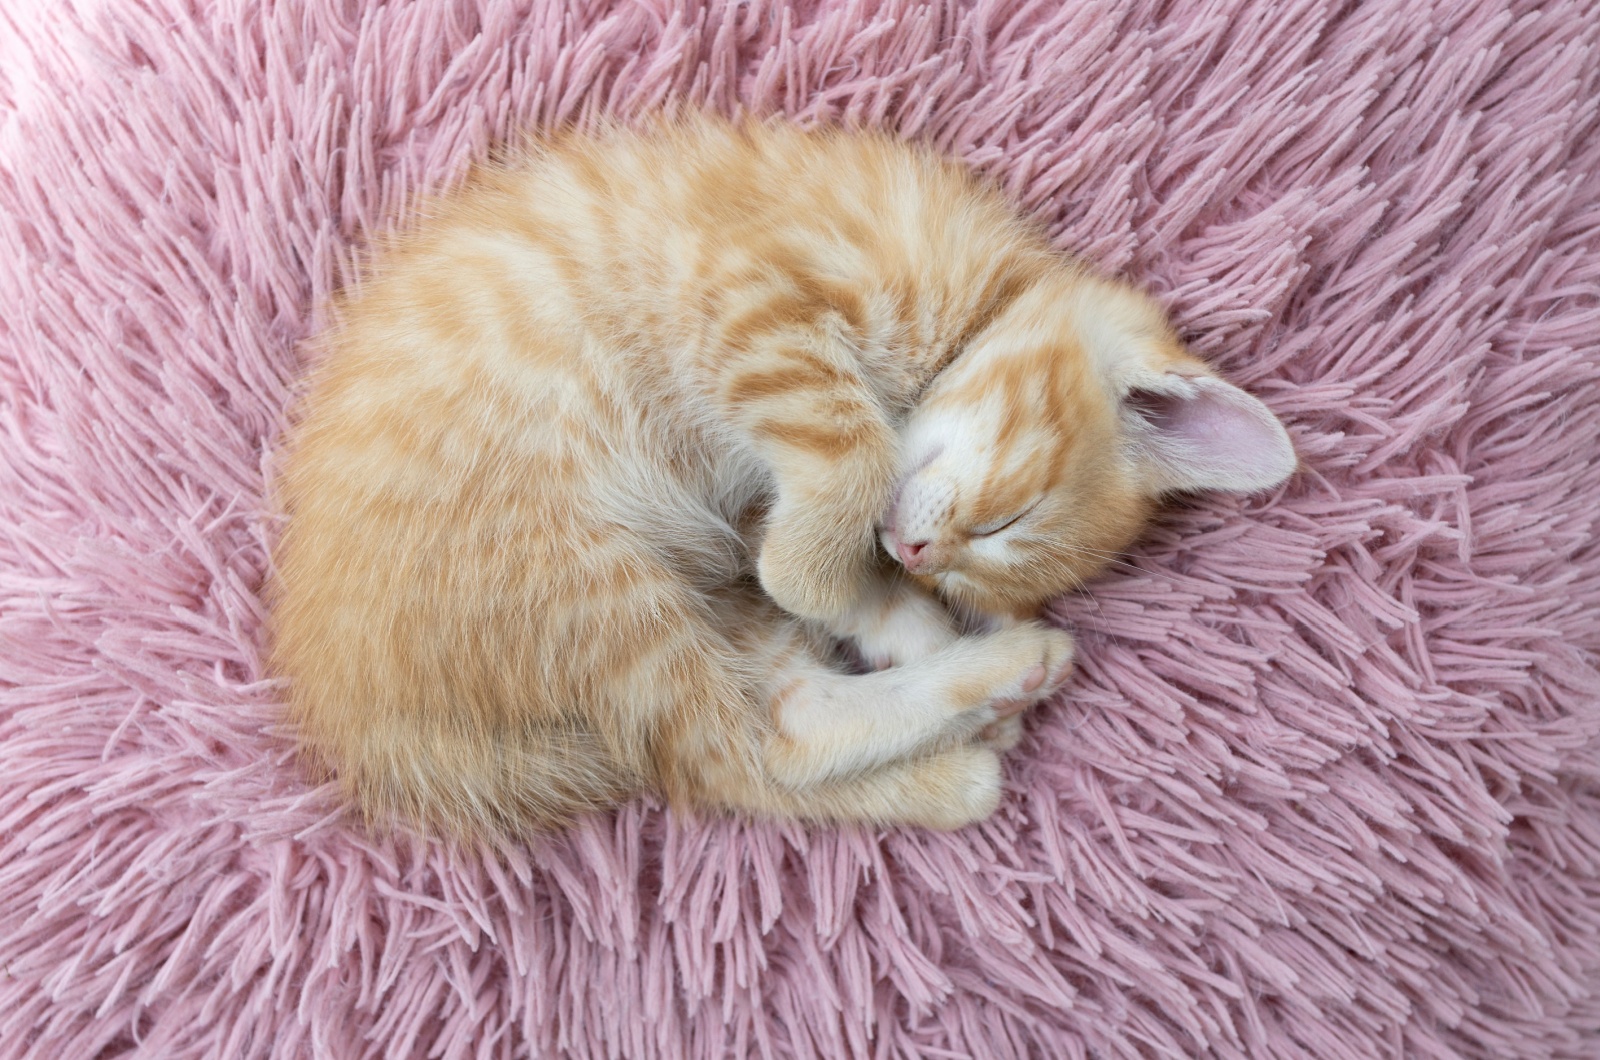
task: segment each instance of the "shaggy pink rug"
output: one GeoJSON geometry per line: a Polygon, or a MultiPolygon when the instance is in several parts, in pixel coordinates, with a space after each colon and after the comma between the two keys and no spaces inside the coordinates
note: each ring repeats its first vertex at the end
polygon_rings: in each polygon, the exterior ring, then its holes
{"type": "Polygon", "coordinates": [[[1584,1057],[1600,1048],[1600,557],[1592,536],[1600,499],[1600,14],[1591,0],[1175,0],[895,3],[248,0],[0,0],[0,1054],[45,1057],[452,1057],[1584,1057]],[[1160,290],[1190,337],[1288,420],[1309,470],[1277,497],[1189,503],[1094,594],[1060,609],[1082,632],[1082,671],[1065,698],[1036,712],[996,819],[957,835],[750,826],[633,807],[501,862],[472,851],[365,840],[296,774],[260,664],[261,587],[272,529],[262,485],[305,337],[359,234],[394,223],[415,191],[446,182],[513,129],[644,110],[668,100],[886,126],[970,158],[1049,224],[1060,243],[1160,290]]]}

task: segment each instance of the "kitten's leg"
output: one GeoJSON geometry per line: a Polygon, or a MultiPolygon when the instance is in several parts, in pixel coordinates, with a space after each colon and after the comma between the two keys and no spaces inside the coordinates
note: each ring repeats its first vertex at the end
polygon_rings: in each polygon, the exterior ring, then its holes
{"type": "Polygon", "coordinates": [[[1023,734],[1021,714],[1017,714],[991,723],[979,732],[977,740],[985,746],[999,752],[1009,751],[1019,744],[1023,734]]]}
{"type": "Polygon", "coordinates": [[[908,580],[886,572],[871,582],[858,605],[831,626],[830,632],[853,643],[869,666],[877,670],[906,665],[926,659],[954,643],[962,634],[957,622],[946,606],[933,596],[908,580]]]}
{"type": "Polygon", "coordinates": [[[906,824],[947,831],[986,819],[997,807],[1001,791],[1001,768],[998,753],[981,745],[963,744],[928,755],[893,762],[869,773],[797,792],[766,790],[745,809],[760,814],[829,821],[854,821],[878,824],[906,824]]]}
{"type": "Polygon", "coordinates": [[[1041,624],[1023,624],[995,633],[959,639],[922,662],[872,674],[848,675],[832,669],[823,644],[764,597],[735,594],[717,598],[707,617],[716,616],[718,631],[706,630],[695,642],[719,642],[729,652],[719,671],[747,675],[742,696],[706,695],[688,703],[674,724],[660,728],[655,785],[673,801],[764,816],[954,828],[988,817],[999,799],[1000,769],[997,751],[972,739],[987,726],[1015,715],[1059,686],[1070,670],[1073,647],[1069,634],[1041,624]]]}
{"type": "Polygon", "coordinates": [[[723,326],[722,359],[714,368],[714,397],[725,419],[772,471],[777,491],[757,560],[761,586],[784,610],[801,617],[833,624],[857,606],[875,560],[875,524],[891,492],[897,468],[897,440],[874,390],[861,375],[856,353],[841,337],[829,309],[785,293],[746,305],[723,326]]]}
{"type": "Polygon", "coordinates": [[[827,668],[821,660],[803,653],[775,671],[766,690],[775,729],[763,752],[767,774],[779,785],[795,791],[880,768],[885,764],[969,739],[991,723],[1017,713],[1058,688],[1070,671],[1074,645],[1069,635],[1052,627],[1031,623],[988,635],[964,638],[917,664],[864,675],[845,675],[827,668]]]}
{"type": "Polygon", "coordinates": [[[984,820],[997,808],[1001,792],[1001,771],[999,755],[990,748],[970,744],[954,747],[931,756],[894,763],[845,785],[828,796],[844,795],[850,800],[843,805],[822,806],[832,819],[858,819],[891,821],[948,831],[984,820]]]}
{"type": "MultiPolygon", "coordinates": [[[[984,745],[998,752],[1010,751],[1019,744],[1023,735],[1022,715],[1018,714],[998,719],[986,726],[978,733],[977,740],[984,745]]],[[[974,632],[992,632],[1016,626],[1024,620],[1002,615],[998,616],[981,616],[969,619],[969,628],[974,632]]]]}

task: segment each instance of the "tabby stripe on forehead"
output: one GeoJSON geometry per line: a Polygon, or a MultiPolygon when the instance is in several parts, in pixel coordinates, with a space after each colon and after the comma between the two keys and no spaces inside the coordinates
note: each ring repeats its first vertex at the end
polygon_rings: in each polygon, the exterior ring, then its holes
{"type": "Polygon", "coordinates": [[[976,309],[972,312],[963,328],[941,353],[931,367],[924,388],[932,383],[937,374],[954,362],[977,337],[1009,306],[1032,286],[1037,278],[1037,268],[1031,263],[1021,263],[1010,269],[994,273],[983,291],[976,300],[976,309]]]}

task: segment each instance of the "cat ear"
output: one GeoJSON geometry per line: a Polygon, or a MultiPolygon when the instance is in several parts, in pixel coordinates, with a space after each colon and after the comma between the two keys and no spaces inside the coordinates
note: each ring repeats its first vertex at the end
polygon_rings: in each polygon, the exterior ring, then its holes
{"type": "Polygon", "coordinates": [[[1240,389],[1210,375],[1140,372],[1122,398],[1124,420],[1137,457],[1149,472],[1158,491],[1221,490],[1248,493],[1271,488],[1285,481],[1296,470],[1297,458],[1284,427],[1264,404],[1240,389]]]}

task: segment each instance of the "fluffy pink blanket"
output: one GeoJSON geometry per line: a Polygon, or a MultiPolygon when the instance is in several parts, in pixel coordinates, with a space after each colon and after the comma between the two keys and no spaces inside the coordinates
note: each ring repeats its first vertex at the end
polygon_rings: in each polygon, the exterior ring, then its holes
{"type": "Polygon", "coordinates": [[[1592,535],[1600,500],[1600,14],[1590,0],[1199,0],[911,2],[360,0],[0,0],[0,1055],[50,1058],[441,1057],[1583,1057],[1600,1034],[1600,557],[1592,535]],[[1065,697],[1036,711],[996,819],[956,835],[756,826],[632,807],[501,862],[476,851],[364,839],[297,772],[261,658],[261,589],[273,530],[263,483],[306,337],[358,238],[399,220],[416,191],[446,183],[508,133],[676,101],[890,127],[972,160],[1048,224],[1060,244],[1160,291],[1189,337],[1289,421],[1308,470],[1278,496],[1185,504],[1092,596],[1060,605],[1082,636],[1082,670],[1065,697]]]}

